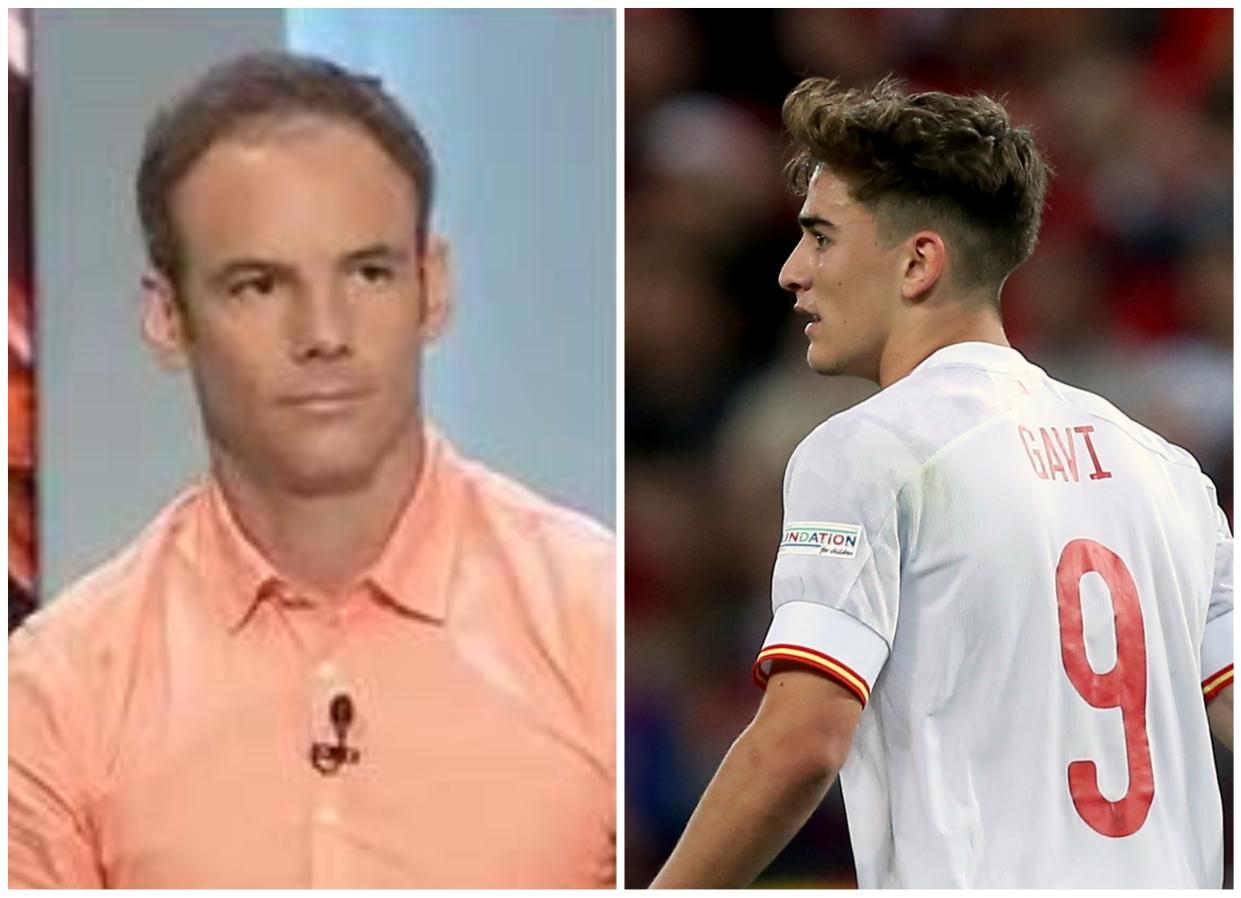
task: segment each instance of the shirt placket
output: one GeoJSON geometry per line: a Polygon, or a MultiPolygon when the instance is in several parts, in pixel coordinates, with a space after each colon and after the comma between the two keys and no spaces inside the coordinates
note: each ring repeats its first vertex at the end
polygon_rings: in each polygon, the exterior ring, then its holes
{"type": "MultiPolygon", "coordinates": [[[[346,799],[349,779],[357,774],[357,764],[342,758],[326,765],[327,769],[316,774],[310,809],[310,849],[312,886],[318,888],[345,888],[356,884],[349,881],[346,799]]],[[[312,736],[313,742],[334,746],[338,744],[337,734],[332,722],[332,702],[345,695],[352,706],[356,703],[356,690],[344,661],[345,632],[350,610],[343,599],[339,606],[328,609],[315,609],[318,624],[324,631],[310,673],[310,689],[312,736]]],[[[356,750],[356,707],[352,707],[351,725],[346,729],[343,746],[356,750]]]]}

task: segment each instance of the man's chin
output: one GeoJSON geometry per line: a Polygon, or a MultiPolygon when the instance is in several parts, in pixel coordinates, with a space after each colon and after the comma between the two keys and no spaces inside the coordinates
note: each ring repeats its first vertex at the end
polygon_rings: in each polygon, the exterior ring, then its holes
{"type": "Polygon", "coordinates": [[[322,433],[304,435],[292,450],[286,444],[277,463],[277,475],[287,493],[307,498],[338,496],[364,490],[371,486],[384,468],[396,460],[395,455],[406,449],[399,437],[407,431],[401,429],[389,434],[387,439],[362,438],[364,434],[325,429],[322,433]]]}
{"type": "Polygon", "coordinates": [[[852,355],[845,357],[837,355],[829,355],[813,345],[807,351],[807,365],[819,376],[841,376],[858,378],[879,384],[879,375],[877,365],[870,365],[868,356],[852,355]]]}
{"type": "Polygon", "coordinates": [[[318,440],[306,439],[292,453],[286,450],[276,462],[275,474],[285,492],[305,498],[338,496],[364,490],[373,483],[383,465],[385,454],[378,446],[365,446],[347,439],[318,440]]]}
{"type": "Polygon", "coordinates": [[[816,352],[816,348],[812,345],[808,348],[806,359],[808,366],[816,373],[823,376],[834,376],[846,373],[840,360],[825,357],[822,353],[816,352]]]}
{"type": "Polygon", "coordinates": [[[315,464],[297,464],[286,467],[281,473],[282,486],[287,493],[304,498],[318,498],[350,494],[365,489],[371,482],[376,472],[375,466],[340,463],[321,463],[315,464]]]}

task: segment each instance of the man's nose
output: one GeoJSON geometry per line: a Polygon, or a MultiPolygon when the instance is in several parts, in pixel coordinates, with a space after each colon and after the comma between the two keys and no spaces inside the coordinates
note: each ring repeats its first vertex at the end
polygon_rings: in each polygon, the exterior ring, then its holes
{"type": "Polygon", "coordinates": [[[350,299],[342,285],[329,282],[320,284],[305,285],[295,304],[292,347],[297,361],[323,360],[349,355],[352,351],[352,310],[350,299]]]}
{"type": "Polygon", "coordinates": [[[809,279],[806,267],[803,262],[799,251],[799,247],[795,247],[784,263],[779,273],[778,280],[781,288],[795,294],[809,288],[809,279]]]}

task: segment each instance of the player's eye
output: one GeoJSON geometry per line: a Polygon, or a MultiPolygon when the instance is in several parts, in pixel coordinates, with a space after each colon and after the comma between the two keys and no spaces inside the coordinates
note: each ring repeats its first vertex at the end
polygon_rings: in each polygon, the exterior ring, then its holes
{"type": "Polygon", "coordinates": [[[811,232],[810,235],[814,241],[817,248],[820,249],[825,249],[831,242],[830,238],[825,235],[819,233],[811,232]]]}

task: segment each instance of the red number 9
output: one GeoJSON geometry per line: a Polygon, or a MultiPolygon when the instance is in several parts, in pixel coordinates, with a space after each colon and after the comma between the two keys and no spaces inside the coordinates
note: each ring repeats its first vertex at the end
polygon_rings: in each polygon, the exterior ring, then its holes
{"type": "Polygon", "coordinates": [[[1117,802],[1106,799],[1098,788],[1097,767],[1093,760],[1075,760],[1068,765],[1068,786],[1075,809],[1090,827],[1108,837],[1124,837],[1134,834],[1145,822],[1155,795],[1146,719],[1147,675],[1143,618],[1134,579],[1119,555],[1094,540],[1078,539],[1066,544],[1055,572],[1062,662],[1072,685],[1091,706],[1102,709],[1120,708],[1122,714],[1129,781],[1128,791],[1117,802]],[[1085,652],[1079,581],[1087,572],[1099,573],[1108,588],[1115,621],[1116,660],[1114,667],[1104,674],[1094,672],[1085,652]]]}

